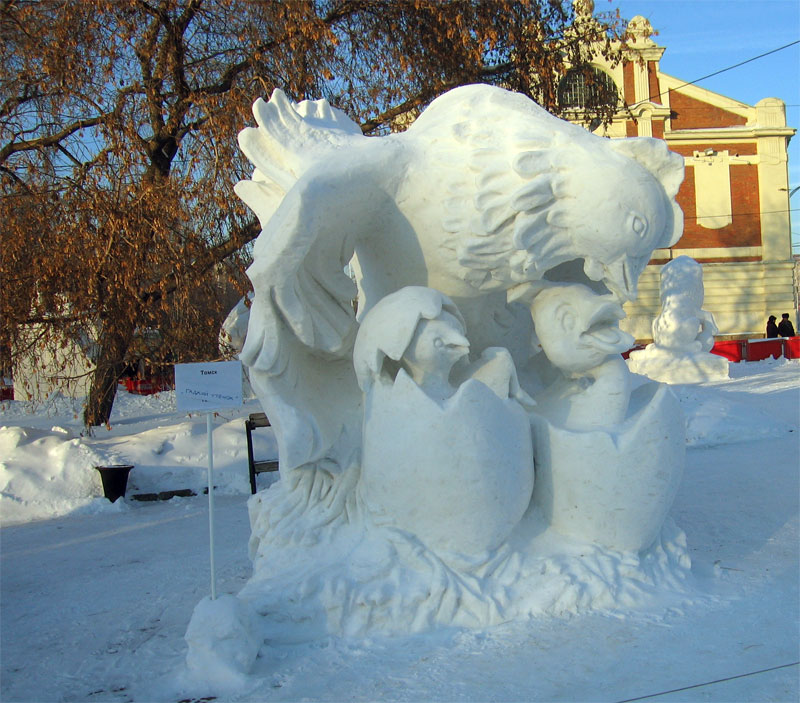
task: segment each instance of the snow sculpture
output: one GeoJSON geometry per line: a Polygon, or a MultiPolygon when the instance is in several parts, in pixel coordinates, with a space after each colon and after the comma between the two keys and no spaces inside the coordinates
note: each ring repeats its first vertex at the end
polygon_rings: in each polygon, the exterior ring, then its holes
{"type": "Polygon", "coordinates": [[[438,97],[405,133],[366,139],[352,121],[323,101],[293,104],[279,91],[253,106],[257,126],[240,133],[240,147],[256,167],[252,179],[238,184],[236,190],[263,224],[249,272],[255,292],[242,359],[277,435],[281,480],[250,499],[252,577],[238,597],[261,616],[260,631],[265,638],[304,639],[328,633],[413,632],[440,625],[483,627],[515,618],[643,602],[656,583],[682,590],[689,565],[684,536],[665,518],[680,475],[683,440],[680,412],[656,383],[637,389],[618,354],[632,342],[617,326],[622,301],[635,298],[637,279],[655,248],[671,246],[682,232],[682,215],[674,199],[683,177],[683,161],[655,139],[607,140],[555,118],[523,96],[490,86],[467,86],[438,97]],[[357,288],[343,270],[350,262],[357,275],[357,288]],[[350,303],[358,296],[358,320],[350,303]]]}
{"type": "Polygon", "coordinates": [[[728,378],[728,361],[723,357],[710,353],[718,329],[710,312],[702,310],[704,295],[702,266],[689,256],[679,256],[662,267],[660,283],[661,312],[652,325],[654,342],[644,349],[630,353],[629,366],[631,371],[665,383],[693,383],[728,378]]]}
{"type": "Polygon", "coordinates": [[[533,301],[532,314],[545,356],[558,369],[551,384],[535,397],[537,405],[534,412],[536,471],[534,504],[548,524],[561,533],[586,542],[594,542],[613,549],[638,552],[650,546],[656,538],[677,492],[684,464],[685,426],[678,401],[660,384],[649,383],[632,390],[631,375],[619,353],[630,348],[634,340],[616,326],[625,313],[612,296],[597,296],[580,284],[543,290],[533,301]]]}
{"type": "Polygon", "coordinates": [[[359,493],[376,522],[395,525],[411,532],[432,548],[474,555],[499,546],[522,517],[530,502],[534,479],[530,424],[522,402],[529,407],[534,403],[519,386],[514,366],[507,349],[488,348],[474,367],[475,374],[456,388],[449,379],[454,364],[468,355],[469,346],[462,317],[451,301],[436,290],[410,286],[382,299],[364,318],[355,343],[354,362],[360,385],[366,396],[359,493]]]}
{"type": "Polygon", "coordinates": [[[238,183],[235,190],[259,217],[263,230],[254,247],[254,262],[248,271],[255,293],[246,342],[241,357],[277,433],[282,477],[294,472],[307,491],[317,480],[336,491],[344,475],[357,466],[362,422],[361,396],[352,365],[352,346],[358,326],[350,302],[359,293],[361,316],[385,296],[408,285],[429,286],[452,298],[463,315],[473,356],[492,346],[508,348],[518,369],[524,369],[531,356],[529,310],[508,300],[524,300],[548,281],[575,281],[626,300],[636,297],[636,283],[653,250],[674,243],[682,232],[682,214],[674,199],[683,177],[683,160],[656,139],[607,140],[554,117],[526,97],[495,87],[476,85],[454,89],[434,101],[406,132],[378,138],[365,138],[356,124],[324,101],[292,103],[278,90],[268,103],[258,100],[252,108],[258,127],[243,130],[238,141],[255,168],[252,179],[238,183]],[[343,270],[355,253],[358,265],[358,290],[343,270]]]}

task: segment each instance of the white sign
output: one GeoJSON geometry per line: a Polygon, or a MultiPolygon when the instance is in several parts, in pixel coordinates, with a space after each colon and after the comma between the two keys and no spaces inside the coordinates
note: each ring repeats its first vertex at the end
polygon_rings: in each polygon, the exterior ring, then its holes
{"type": "Polygon", "coordinates": [[[209,544],[211,579],[211,601],[216,599],[215,563],[214,550],[214,504],[212,414],[215,409],[231,408],[242,404],[242,368],[240,360],[228,362],[216,362],[175,364],[175,382],[177,406],[179,411],[192,411],[197,410],[206,412],[208,457],[209,544]]]}
{"type": "Polygon", "coordinates": [[[240,361],[228,361],[226,362],[208,362],[175,364],[175,383],[177,407],[178,411],[204,411],[208,412],[223,408],[230,408],[242,405],[242,369],[240,361]]]}

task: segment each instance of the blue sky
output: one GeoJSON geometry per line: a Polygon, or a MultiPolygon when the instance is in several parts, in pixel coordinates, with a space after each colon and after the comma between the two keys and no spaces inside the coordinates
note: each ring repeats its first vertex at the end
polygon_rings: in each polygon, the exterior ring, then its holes
{"type": "MultiPolygon", "coordinates": [[[[660,63],[662,71],[688,82],[800,39],[800,0],[610,0],[595,0],[595,12],[612,11],[617,8],[626,20],[638,14],[647,17],[658,34],[654,41],[667,48],[660,63]]],[[[787,104],[787,124],[800,130],[800,43],[791,47],[700,82],[700,86],[751,105],[766,97],[778,97],[787,104]]],[[[790,141],[789,166],[790,189],[800,185],[800,133],[790,141]]],[[[794,253],[800,253],[800,190],[791,199],[794,253]]]]}

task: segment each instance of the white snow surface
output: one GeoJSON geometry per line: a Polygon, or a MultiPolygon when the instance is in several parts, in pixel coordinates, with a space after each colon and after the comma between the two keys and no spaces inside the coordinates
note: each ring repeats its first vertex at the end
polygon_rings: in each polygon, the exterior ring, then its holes
{"type": "MultiPolygon", "coordinates": [[[[37,408],[16,401],[0,404],[0,701],[201,701],[393,700],[612,701],[797,701],[799,693],[799,565],[800,361],[771,360],[731,365],[728,380],[672,387],[687,416],[687,467],[670,517],[685,534],[692,563],[686,598],[676,600],[673,593],[655,594],[649,610],[612,608],[599,612],[530,617],[481,630],[450,628],[394,637],[321,637],[293,642],[290,630],[263,645],[249,676],[234,676],[225,681],[195,675],[203,660],[187,663],[187,626],[196,607],[214,616],[209,600],[208,507],[202,491],[206,478],[206,416],[176,413],[173,392],[144,397],[119,392],[109,428],[81,437],[80,404],[56,396],[37,408]],[[134,463],[125,499],[112,504],[104,498],[95,465],[134,463]],[[132,495],[190,488],[199,495],[149,503],[132,500],[132,495]]],[[[247,464],[243,417],[260,409],[253,400],[239,411],[214,417],[215,524],[218,609],[239,607],[225,596],[238,593],[250,578],[247,464]]],[[[271,429],[253,432],[258,460],[277,456],[271,429]]],[[[278,479],[276,474],[259,474],[259,489],[278,479]]]]}

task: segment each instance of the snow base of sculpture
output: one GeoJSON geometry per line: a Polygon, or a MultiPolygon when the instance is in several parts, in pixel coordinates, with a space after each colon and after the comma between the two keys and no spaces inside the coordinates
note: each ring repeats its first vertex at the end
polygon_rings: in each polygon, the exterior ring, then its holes
{"type": "Polygon", "coordinates": [[[418,536],[403,530],[372,524],[366,509],[351,502],[348,519],[333,515],[322,503],[308,503],[309,485],[288,490],[282,481],[250,499],[252,577],[239,596],[261,615],[266,641],[305,641],[329,635],[362,637],[371,633],[408,634],[445,626],[483,628],[520,618],[558,616],[590,611],[622,611],[662,607],[671,594],[677,601],[691,597],[690,561],[684,533],[668,518],[650,546],[641,552],[614,550],[595,543],[572,539],[548,527],[535,510],[529,510],[505,543],[496,549],[472,556],[430,549],[418,536]]]}
{"type": "Polygon", "coordinates": [[[727,379],[729,375],[729,363],[726,358],[709,352],[683,352],[666,349],[652,343],[643,349],[631,352],[628,361],[628,366],[631,372],[668,384],[685,384],[727,379]]]}

